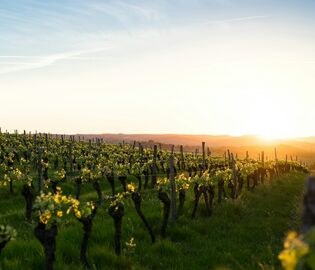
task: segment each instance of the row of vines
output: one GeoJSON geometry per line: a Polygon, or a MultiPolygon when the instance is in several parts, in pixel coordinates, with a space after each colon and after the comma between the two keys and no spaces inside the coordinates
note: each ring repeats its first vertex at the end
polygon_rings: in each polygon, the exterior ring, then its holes
{"type": "MultiPolygon", "coordinates": [[[[168,151],[163,151],[156,146],[152,149],[132,144],[124,144],[116,145],[104,143],[100,140],[86,142],[76,140],[72,137],[66,138],[53,138],[47,135],[33,134],[35,135],[0,133],[0,188],[4,189],[13,194],[21,194],[25,200],[25,219],[34,227],[34,236],[41,242],[45,253],[46,269],[53,269],[55,260],[56,238],[60,224],[78,221],[82,224],[82,241],[80,245],[80,259],[85,269],[91,269],[91,264],[86,255],[94,218],[100,208],[105,208],[114,222],[115,232],[115,251],[118,257],[121,253],[121,238],[123,217],[125,213],[124,201],[132,200],[135,210],[148,232],[153,244],[158,237],[166,237],[169,220],[175,225],[177,219],[186,211],[190,211],[192,220],[196,217],[199,207],[200,201],[204,200],[207,215],[211,216],[215,201],[220,204],[226,199],[236,199],[244,190],[253,191],[256,186],[265,182],[275,180],[279,175],[295,171],[302,172],[307,172],[307,168],[295,161],[270,160],[265,162],[263,158],[259,161],[248,158],[244,159],[239,159],[229,152],[227,157],[212,157],[209,150],[206,154],[203,146],[203,153],[184,153],[182,146],[180,152],[174,152],[173,148],[168,151]],[[155,192],[161,203],[162,218],[160,226],[160,235],[156,235],[140,206],[147,201],[141,199],[144,192],[155,192]],[[95,190],[98,199],[94,201],[84,201],[81,197],[81,190],[83,185],[91,185],[95,190]],[[194,195],[193,210],[185,209],[186,193],[190,188],[194,195]],[[75,194],[64,194],[62,187],[63,183],[71,183],[75,188],[75,194]],[[101,186],[105,181],[110,187],[110,193],[105,193],[101,186]]],[[[7,243],[15,238],[17,233],[15,229],[6,224],[0,226],[0,253],[7,243]]]]}

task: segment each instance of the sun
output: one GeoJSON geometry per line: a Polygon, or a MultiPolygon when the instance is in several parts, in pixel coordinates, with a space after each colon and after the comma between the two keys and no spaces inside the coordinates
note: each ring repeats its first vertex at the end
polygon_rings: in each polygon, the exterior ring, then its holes
{"type": "Polygon", "coordinates": [[[295,137],[296,128],[293,121],[295,117],[294,112],[286,102],[283,102],[283,99],[274,95],[272,98],[262,95],[255,102],[251,107],[250,130],[260,138],[267,141],[283,139],[287,139],[295,137]]]}
{"type": "Polygon", "coordinates": [[[256,135],[260,138],[267,141],[278,140],[288,139],[294,137],[294,130],[290,124],[290,121],[282,118],[280,117],[276,117],[273,115],[267,115],[265,114],[261,116],[256,117],[259,119],[258,123],[254,128],[256,135]]]}
{"type": "Polygon", "coordinates": [[[267,133],[263,133],[261,134],[260,134],[255,135],[263,141],[269,142],[277,140],[282,140],[291,138],[291,136],[284,135],[284,134],[267,133]]]}

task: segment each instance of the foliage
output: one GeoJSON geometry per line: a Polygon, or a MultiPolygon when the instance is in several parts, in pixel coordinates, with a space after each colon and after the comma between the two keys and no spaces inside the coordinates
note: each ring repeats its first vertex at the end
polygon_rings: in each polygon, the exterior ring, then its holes
{"type": "Polygon", "coordinates": [[[15,229],[8,225],[0,225],[0,244],[6,242],[10,241],[15,239],[17,235],[17,233],[15,229]]]}
{"type": "Polygon", "coordinates": [[[50,192],[46,193],[48,194],[42,193],[36,197],[33,207],[37,221],[40,223],[50,226],[61,222],[66,219],[67,215],[72,212],[74,213],[77,218],[81,218],[81,213],[79,209],[78,209],[80,202],[70,196],[63,195],[61,190],[58,186],[57,191],[54,195],[50,192]]]}
{"type": "Polygon", "coordinates": [[[289,232],[284,242],[284,248],[281,252],[278,257],[280,260],[284,269],[286,270],[305,269],[315,269],[315,228],[308,232],[304,235],[299,235],[293,231],[289,232]]]}

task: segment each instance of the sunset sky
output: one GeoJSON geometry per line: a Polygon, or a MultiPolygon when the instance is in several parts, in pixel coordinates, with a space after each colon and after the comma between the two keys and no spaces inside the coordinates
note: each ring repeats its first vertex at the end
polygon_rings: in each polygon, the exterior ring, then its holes
{"type": "Polygon", "coordinates": [[[166,1],[84,1],[74,0],[36,1],[0,0],[0,126],[11,131],[15,129],[67,133],[176,133],[199,134],[228,134],[232,135],[255,134],[266,137],[290,137],[315,135],[315,1],[251,0],[166,1]]]}

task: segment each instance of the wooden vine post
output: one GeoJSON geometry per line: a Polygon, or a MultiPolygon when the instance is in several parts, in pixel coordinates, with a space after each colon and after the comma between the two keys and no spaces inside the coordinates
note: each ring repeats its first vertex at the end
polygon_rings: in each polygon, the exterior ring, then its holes
{"type": "Polygon", "coordinates": [[[73,158],[72,154],[73,150],[72,152],[73,148],[73,142],[70,142],[69,147],[69,153],[70,169],[70,175],[72,178],[73,174],[73,158]]]}
{"type": "Polygon", "coordinates": [[[228,167],[231,168],[231,156],[229,148],[227,151],[228,155],[228,167]]]}
{"type": "Polygon", "coordinates": [[[170,176],[171,194],[171,216],[172,224],[175,225],[176,219],[176,185],[175,181],[174,158],[174,145],[172,145],[171,148],[171,154],[169,162],[170,162],[170,176]]]}
{"type": "Polygon", "coordinates": [[[48,135],[46,132],[45,134],[46,147],[47,151],[49,147],[48,135]]]}
{"type": "Polygon", "coordinates": [[[233,199],[236,199],[237,197],[237,179],[236,170],[236,166],[235,166],[236,164],[233,153],[231,153],[232,166],[233,176],[233,199]]]}
{"type": "Polygon", "coordinates": [[[276,171],[276,175],[278,176],[279,175],[278,168],[278,162],[277,153],[277,149],[276,148],[274,149],[275,155],[275,159],[276,167],[275,165],[276,171]]]}
{"type": "Polygon", "coordinates": [[[264,167],[265,167],[264,164],[265,154],[264,156],[264,151],[262,151],[261,154],[262,170],[261,175],[261,182],[264,183],[265,170],[264,167]]]}
{"type": "Polygon", "coordinates": [[[153,160],[152,169],[152,185],[151,183],[152,188],[154,188],[156,184],[157,180],[157,146],[155,143],[154,148],[153,160]]]}
{"type": "Polygon", "coordinates": [[[180,149],[181,163],[181,169],[184,169],[185,167],[185,162],[184,158],[183,145],[180,145],[180,149]]]}
{"type": "Polygon", "coordinates": [[[202,153],[203,167],[203,171],[207,170],[206,169],[206,165],[205,154],[205,142],[202,142],[202,153]]]}
{"type": "Polygon", "coordinates": [[[142,154],[142,145],[139,141],[138,149],[140,157],[142,154]]]}
{"type": "Polygon", "coordinates": [[[305,233],[311,229],[315,224],[315,176],[309,176],[306,180],[305,190],[304,197],[304,205],[302,219],[302,233],[305,233]]]}
{"type": "Polygon", "coordinates": [[[44,182],[42,170],[43,168],[41,160],[42,160],[42,150],[39,146],[37,149],[37,162],[38,178],[39,182],[38,183],[38,188],[40,192],[43,191],[44,187],[44,182]]]}
{"type": "Polygon", "coordinates": [[[37,136],[36,132],[33,136],[34,146],[35,152],[37,149],[37,136]]]}

